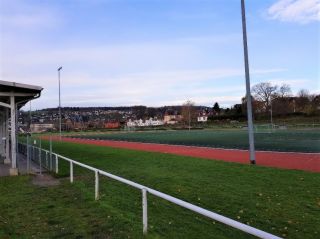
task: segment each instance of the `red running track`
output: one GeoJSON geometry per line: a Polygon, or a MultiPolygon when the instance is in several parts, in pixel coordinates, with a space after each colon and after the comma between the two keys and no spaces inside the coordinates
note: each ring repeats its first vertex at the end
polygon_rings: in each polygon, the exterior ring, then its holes
{"type": "MultiPolygon", "coordinates": [[[[121,141],[101,140],[84,139],[64,137],[61,139],[66,142],[112,147],[154,152],[166,153],[187,156],[216,160],[221,160],[229,162],[234,162],[248,164],[249,162],[249,152],[246,150],[224,149],[219,149],[203,147],[187,146],[146,143],[121,141]]],[[[256,151],[256,161],[258,165],[268,166],[272,167],[288,169],[295,169],[316,172],[320,172],[320,153],[306,153],[286,152],[258,151],[256,151]]],[[[57,137],[52,140],[59,140],[59,138],[57,137]]]]}

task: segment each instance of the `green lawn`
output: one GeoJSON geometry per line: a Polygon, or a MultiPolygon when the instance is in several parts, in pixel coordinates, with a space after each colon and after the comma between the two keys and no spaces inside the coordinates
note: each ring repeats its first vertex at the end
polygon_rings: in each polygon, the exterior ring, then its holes
{"type": "MultiPolygon", "coordinates": [[[[118,140],[156,143],[182,145],[189,145],[211,147],[225,148],[248,149],[248,138],[247,131],[243,130],[194,130],[188,131],[182,130],[180,131],[164,131],[142,132],[120,133],[112,133],[96,135],[83,135],[77,137],[84,138],[104,139],[113,140],[118,140]]],[[[255,134],[256,149],[261,150],[281,151],[304,152],[320,152],[320,129],[315,129],[313,130],[279,130],[272,133],[266,131],[255,134]]]]}
{"type": "Polygon", "coordinates": [[[130,221],[119,216],[117,211],[102,204],[95,202],[90,196],[83,185],[79,183],[72,185],[66,180],[62,180],[61,185],[52,187],[42,187],[31,185],[31,177],[27,176],[19,176],[17,177],[6,177],[0,178],[0,238],[6,239],[23,238],[128,238],[129,235],[132,238],[137,238],[141,235],[136,231],[132,231],[129,225],[130,221]]]}
{"type": "MultiPolygon", "coordinates": [[[[291,170],[284,170],[178,156],[172,155],[102,147],[96,146],[54,142],[54,151],[80,161],[153,188],[208,209],[280,236],[291,238],[316,238],[320,232],[320,174],[291,170]]],[[[0,182],[0,215],[10,221],[5,225],[0,217],[0,235],[13,235],[31,237],[38,229],[39,237],[50,237],[65,232],[65,238],[86,238],[94,234],[102,237],[103,233],[114,238],[140,238],[142,234],[141,215],[141,192],[109,179],[102,179],[100,183],[102,197],[99,202],[94,202],[94,176],[92,172],[75,167],[75,182],[72,187],[65,179],[60,187],[40,188],[29,185],[27,176],[15,181],[13,177],[0,182]],[[41,225],[42,221],[46,221],[48,225],[41,225]],[[15,186],[22,190],[15,191],[15,186]],[[51,224],[59,226],[55,229],[51,224]],[[11,229],[8,225],[15,225],[11,229]],[[60,227],[66,228],[62,232],[60,227]]],[[[149,195],[149,238],[249,238],[246,234],[193,213],[167,202],[149,195]]],[[[60,178],[68,175],[68,164],[60,162],[60,178]]]]}

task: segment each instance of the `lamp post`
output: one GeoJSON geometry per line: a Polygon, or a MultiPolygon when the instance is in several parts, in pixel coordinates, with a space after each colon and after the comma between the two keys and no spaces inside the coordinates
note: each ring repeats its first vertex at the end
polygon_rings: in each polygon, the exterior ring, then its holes
{"type": "Polygon", "coordinates": [[[189,102],[189,113],[188,111],[189,115],[188,114],[189,118],[189,132],[191,128],[191,111],[190,113],[191,107],[191,102],[189,102]]]}
{"type": "Polygon", "coordinates": [[[271,128],[273,131],[273,115],[272,102],[272,98],[271,96],[270,105],[270,110],[271,124],[271,128]]]}
{"type": "Polygon", "coordinates": [[[250,159],[251,164],[256,164],[255,157],[254,134],[253,128],[252,109],[252,102],[250,88],[250,77],[249,66],[248,55],[247,36],[246,23],[245,8],[245,4],[244,0],[241,0],[242,23],[243,37],[244,57],[245,67],[246,87],[247,107],[248,128],[249,139],[249,143],[250,159]]]}
{"type": "Polygon", "coordinates": [[[62,70],[62,66],[61,65],[58,69],[58,74],[59,90],[59,137],[61,141],[61,100],[60,85],[60,71],[62,70]]]}
{"type": "Polygon", "coordinates": [[[273,103],[272,105],[273,101],[274,100],[276,99],[276,95],[271,95],[270,98],[270,115],[271,127],[272,131],[274,129],[273,118],[273,103]]]}
{"type": "Polygon", "coordinates": [[[30,102],[29,115],[29,132],[31,136],[31,127],[32,121],[31,108],[31,99],[30,102]]]}

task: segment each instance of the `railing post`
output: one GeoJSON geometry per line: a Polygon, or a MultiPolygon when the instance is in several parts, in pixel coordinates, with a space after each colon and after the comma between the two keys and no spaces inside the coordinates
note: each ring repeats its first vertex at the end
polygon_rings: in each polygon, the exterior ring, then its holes
{"type": "Polygon", "coordinates": [[[95,171],[95,200],[98,200],[99,198],[99,172],[97,171],[95,171]]]}
{"type": "Polygon", "coordinates": [[[52,171],[53,170],[52,157],[52,137],[50,134],[50,139],[49,144],[50,142],[49,146],[50,144],[49,150],[50,148],[50,170],[52,171]]]}
{"type": "Polygon", "coordinates": [[[48,163],[48,152],[46,151],[45,150],[46,154],[46,168],[48,169],[49,168],[48,163]]]}
{"type": "Polygon", "coordinates": [[[36,158],[35,160],[35,148],[36,147],[32,146],[33,156],[33,160],[35,163],[36,158]]]}
{"type": "Polygon", "coordinates": [[[39,149],[38,147],[39,151],[39,161],[40,175],[42,174],[42,165],[41,150],[41,139],[39,139],[39,149]]]}
{"type": "Polygon", "coordinates": [[[143,188],[142,191],[142,206],[143,222],[143,234],[145,235],[147,234],[148,226],[148,218],[147,214],[148,216],[147,209],[147,192],[146,188],[143,188]]]}
{"type": "Polygon", "coordinates": [[[59,169],[58,165],[59,167],[58,163],[59,161],[58,160],[58,156],[59,155],[55,154],[55,160],[56,164],[55,167],[56,165],[55,171],[57,175],[59,171],[59,169]]]}
{"type": "Polygon", "coordinates": [[[73,164],[71,160],[70,163],[70,183],[73,183],[73,164]]]}

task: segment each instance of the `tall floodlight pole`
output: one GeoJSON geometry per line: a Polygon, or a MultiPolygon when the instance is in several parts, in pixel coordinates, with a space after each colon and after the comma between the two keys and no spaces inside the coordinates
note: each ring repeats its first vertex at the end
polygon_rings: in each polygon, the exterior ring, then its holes
{"type": "Polygon", "coordinates": [[[272,97],[271,95],[270,102],[270,116],[271,120],[270,118],[271,122],[271,128],[273,131],[273,116],[272,101],[272,97]]]}
{"type": "Polygon", "coordinates": [[[60,85],[60,71],[62,70],[62,66],[58,68],[58,73],[59,89],[59,137],[61,141],[61,100],[60,85]]]}
{"type": "Polygon", "coordinates": [[[30,102],[29,115],[29,131],[31,135],[31,127],[32,121],[31,108],[31,100],[30,102]]]}
{"type": "Polygon", "coordinates": [[[191,114],[190,109],[191,111],[190,107],[191,109],[191,102],[190,104],[191,100],[189,103],[189,113],[188,111],[189,115],[189,132],[191,128],[191,114]]]}
{"type": "Polygon", "coordinates": [[[250,88],[250,77],[249,66],[248,55],[247,38],[246,23],[245,8],[245,4],[244,0],[241,0],[242,21],[243,37],[244,57],[245,67],[246,87],[247,108],[248,128],[249,140],[250,160],[251,164],[256,164],[255,157],[254,134],[253,127],[252,106],[252,102],[250,88]]]}

